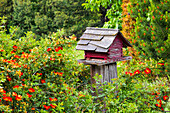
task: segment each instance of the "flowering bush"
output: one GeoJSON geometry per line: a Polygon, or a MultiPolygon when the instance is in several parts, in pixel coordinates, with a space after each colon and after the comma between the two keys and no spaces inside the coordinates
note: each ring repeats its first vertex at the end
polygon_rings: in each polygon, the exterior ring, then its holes
{"type": "Polygon", "coordinates": [[[11,34],[5,34],[5,29],[1,29],[0,36],[0,83],[0,112],[41,112],[45,113],[52,112],[96,112],[100,111],[113,112],[140,112],[163,111],[169,98],[169,90],[167,78],[159,78],[160,69],[167,65],[161,61],[157,62],[152,60],[148,61],[142,61],[138,62],[132,61],[136,64],[121,65],[121,68],[126,70],[124,71],[119,69],[121,72],[118,79],[113,79],[113,84],[100,83],[100,76],[95,76],[97,83],[92,86],[103,90],[99,92],[100,91],[96,90],[96,96],[92,96],[93,91],[91,89],[91,85],[88,84],[89,80],[89,67],[82,64],[78,64],[76,60],[77,55],[72,53],[69,48],[76,43],[74,38],[58,38],[59,34],[58,33],[54,33],[45,39],[42,39],[38,41],[34,39],[34,34],[31,32],[27,32],[26,36],[16,40],[11,40],[12,33],[13,33],[11,29],[11,34]]]}

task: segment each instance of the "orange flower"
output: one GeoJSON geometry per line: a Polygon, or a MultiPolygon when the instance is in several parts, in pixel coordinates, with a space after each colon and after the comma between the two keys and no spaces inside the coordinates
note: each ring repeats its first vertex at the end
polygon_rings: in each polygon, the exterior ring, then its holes
{"type": "Polygon", "coordinates": [[[165,64],[163,63],[158,63],[158,65],[162,65],[161,66],[165,64]]]}
{"type": "Polygon", "coordinates": [[[13,49],[17,49],[18,48],[15,44],[13,47],[13,49]]]}
{"type": "Polygon", "coordinates": [[[44,83],[46,83],[46,81],[42,79],[41,80],[42,85],[44,83]]]}
{"type": "Polygon", "coordinates": [[[35,108],[31,108],[31,110],[35,110],[35,108]]]}
{"type": "Polygon", "coordinates": [[[47,51],[48,52],[52,50],[51,48],[48,48],[47,51]]]}
{"type": "Polygon", "coordinates": [[[47,110],[51,107],[50,106],[43,105],[46,110],[47,110]]]}
{"type": "Polygon", "coordinates": [[[29,98],[33,96],[32,95],[31,96],[28,92],[27,95],[29,98]]]}
{"type": "Polygon", "coordinates": [[[17,55],[14,55],[15,58],[21,58],[17,55]]]}
{"type": "Polygon", "coordinates": [[[12,87],[14,88],[19,88],[19,85],[15,85],[15,86],[12,87]]]}
{"type": "Polygon", "coordinates": [[[161,104],[162,104],[162,100],[157,99],[157,101],[161,104]]]}
{"type": "Polygon", "coordinates": [[[51,104],[50,103],[51,108],[56,108],[56,106],[51,104]]]}
{"type": "Polygon", "coordinates": [[[62,56],[62,54],[57,54],[57,56],[62,56]]]}
{"type": "Polygon", "coordinates": [[[156,104],[157,107],[161,107],[161,104],[156,104]]]}
{"type": "Polygon", "coordinates": [[[79,94],[79,97],[85,97],[85,95],[81,94],[79,94]]]}
{"type": "Polygon", "coordinates": [[[156,19],[154,18],[156,17],[152,16],[153,19],[156,19]]]}
{"type": "Polygon", "coordinates": [[[140,74],[140,72],[141,71],[137,70],[133,73],[136,74],[140,74]]]}
{"type": "Polygon", "coordinates": [[[163,97],[164,100],[168,100],[168,96],[166,95],[164,96],[163,97]]]}
{"type": "Polygon", "coordinates": [[[31,88],[29,88],[29,92],[35,92],[35,89],[31,88]]]}
{"type": "Polygon", "coordinates": [[[22,96],[18,95],[20,96],[16,96],[15,98],[17,101],[21,101],[22,100],[22,96]]]}
{"type": "Polygon", "coordinates": [[[13,91],[12,96],[17,96],[17,94],[18,93],[14,92],[13,91]]]}
{"type": "Polygon", "coordinates": [[[151,73],[151,70],[148,68],[147,68],[143,71],[147,74],[151,73]]]}
{"type": "Polygon", "coordinates": [[[7,80],[10,81],[11,81],[11,79],[8,75],[7,77],[7,80]]]}
{"type": "Polygon", "coordinates": [[[10,97],[3,97],[2,99],[6,101],[12,101],[12,98],[10,97]]]}
{"type": "Polygon", "coordinates": [[[57,98],[51,99],[53,98],[49,98],[51,102],[52,101],[57,101],[57,98]]]}

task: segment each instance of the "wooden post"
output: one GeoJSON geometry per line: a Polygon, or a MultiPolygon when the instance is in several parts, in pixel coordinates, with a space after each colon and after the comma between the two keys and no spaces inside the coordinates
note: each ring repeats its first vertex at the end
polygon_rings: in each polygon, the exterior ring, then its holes
{"type": "Polygon", "coordinates": [[[90,72],[91,70],[91,84],[95,83],[95,80],[93,78],[96,74],[97,73],[100,75],[102,75],[101,83],[102,81],[102,83],[106,81],[107,82],[111,82],[112,83],[111,79],[116,78],[117,78],[117,63],[115,62],[113,63],[99,66],[97,65],[91,65],[90,72]]]}

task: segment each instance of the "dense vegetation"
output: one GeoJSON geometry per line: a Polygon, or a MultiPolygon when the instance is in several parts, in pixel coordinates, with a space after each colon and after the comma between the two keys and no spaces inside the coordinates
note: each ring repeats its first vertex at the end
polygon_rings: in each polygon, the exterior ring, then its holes
{"type": "Polygon", "coordinates": [[[36,34],[36,38],[38,38],[41,36],[45,37],[44,36],[50,33],[55,32],[59,29],[64,29],[65,33],[64,35],[67,36],[74,34],[78,36],[80,36],[87,26],[98,26],[100,27],[102,25],[100,13],[93,13],[89,11],[91,10],[84,10],[84,7],[80,5],[85,1],[81,0],[69,0],[71,1],[65,0],[23,0],[25,1],[19,0],[12,0],[12,2],[1,2],[0,4],[2,7],[0,10],[0,14],[4,16],[8,16],[9,17],[7,23],[8,28],[11,26],[16,26],[18,27],[18,31],[16,31],[17,35],[16,38],[19,38],[20,36],[24,36],[24,32],[31,31],[36,34]],[[9,9],[10,15],[6,14],[9,9]],[[5,7],[8,6],[9,4],[9,7],[5,7]]]}
{"type": "Polygon", "coordinates": [[[156,1],[154,0],[147,0],[141,1],[137,0],[119,0],[115,1],[109,0],[101,0],[97,1],[89,0],[84,1],[52,0],[13,0],[13,2],[8,2],[4,0],[0,10],[1,16],[7,16],[5,17],[0,17],[0,112],[8,113],[12,112],[16,113],[21,112],[39,112],[43,113],[56,112],[66,113],[69,112],[73,113],[78,112],[106,112],[110,113],[119,112],[134,113],[132,112],[147,113],[156,113],[166,111],[170,111],[170,104],[168,103],[170,91],[168,52],[169,46],[169,15],[166,11],[169,5],[169,1],[165,0],[156,1]],[[113,83],[101,83],[100,80],[101,75],[96,75],[94,78],[97,82],[91,86],[90,81],[90,73],[89,66],[78,63],[76,59],[83,58],[84,53],[81,51],[76,51],[75,48],[77,42],[76,37],[72,36],[66,37],[67,35],[75,33],[78,36],[85,28],[85,26],[100,26],[100,22],[97,21],[93,22],[96,18],[98,20],[100,16],[95,16],[98,12],[91,14],[88,10],[103,12],[101,11],[106,11],[106,15],[109,21],[105,23],[104,27],[116,28],[120,28],[125,37],[132,43],[134,49],[130,48],[124,50],[124,54],[133,56],[133,60],[129,61],[118,62],[118,78],[113,79],[113,83]],[[91,87],[104,89],[101,91],[96,90],[96,95],[94,96],[91,87]],[[81,6],[82,2],[85,7],[90,9],[86,10],[81,6]],[[145,8],[149,9],[146,11],[141,11],[145,8]],[[77,13],[75,9],[80,9],[77,13]],[[57,30],[57,29],[65,28],[62,30],[57,30]],[[48,28],[49,26],[55,28],[48,28]]]}

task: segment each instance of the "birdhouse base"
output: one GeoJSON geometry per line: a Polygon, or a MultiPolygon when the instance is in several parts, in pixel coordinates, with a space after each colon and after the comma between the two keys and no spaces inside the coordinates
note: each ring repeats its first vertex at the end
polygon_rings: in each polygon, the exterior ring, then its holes
{"type": "Polygon", "coordinates": [[[133,58],[130,56],[123,56],[125,57],[121,57],[112,59],[105,60],[101,59],[79,59],[78,62],[80,63],[84,63],[86,65],[98,65],[99,66],[109,64],[116,63],[114,62],[121,61],[130,60],[133,58]]]}

